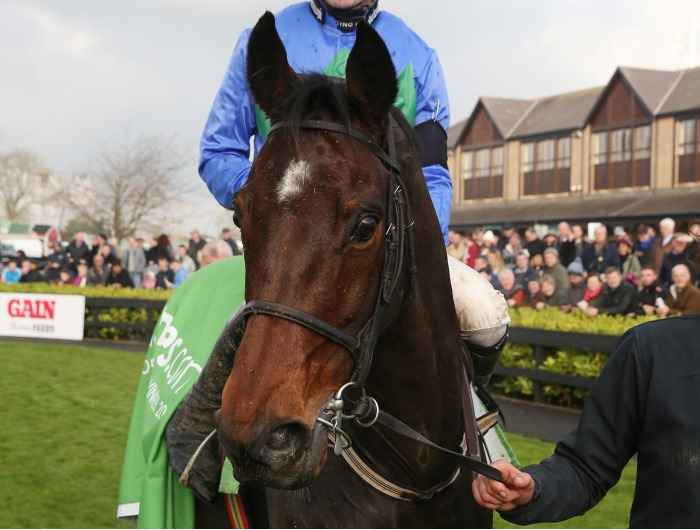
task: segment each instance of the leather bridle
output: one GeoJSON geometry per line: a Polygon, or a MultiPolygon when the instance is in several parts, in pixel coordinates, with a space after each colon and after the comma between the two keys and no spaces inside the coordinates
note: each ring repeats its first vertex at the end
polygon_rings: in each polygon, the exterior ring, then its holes
{"type": "MultiPolygon", "coordinates": [[[[353,360],[353,371],[350,381],[341,387],[316,420],[328,427],[335,453],[342,456],[357,471],[348,456],[358,457],[351,449],[350,435],[343,429],[343,421],[352,420],[357,427],[366,428],[378,423],[400,435],[429,446],[455,459],[458,466],[467,468],[495,480],[502,481],[499,471],[475,458],[442,447],[432,442],[400,420],[381,410],[376,400],[365,394],[365,383],[372,366],[375,346],[380,335],[386,327],[389,310],[403,300],[404,292],[398,288],[402,277],[406,274],[407,292],[412,292],[416,272],[414,222],[405,185],[401,176],[401,166],[397,160],[393,126],[389,123],[386,136],[388,152],[367,135],[351,127],[323,120],[304,120],[297,124],[284,121],[278,122],[271,127],[268,137],[281,130],[294,128],[337,133],[354,138],[372,151],[391,174],[387,199],[384,259],[379,290],[372,315],[356,334],[351,334],[297,308],[265,300],[249,300],[235,315],[232,327],[239,343],[245,329],[246,320],[252,315],[264,315],[289,321],[308,329],[345,349],[353,360]],[[346,391],[353,387],[360,390],[360,398],[352,401],[345,396],[346,391]]],[[[428,499],[455,481],[460,472],[458,467],[449,480],[429,490],[421,491],[391,485],[404,491],[401,495],[391,495],[388,490],[373,486],[387,494],[403,500],[428,499]]]]}

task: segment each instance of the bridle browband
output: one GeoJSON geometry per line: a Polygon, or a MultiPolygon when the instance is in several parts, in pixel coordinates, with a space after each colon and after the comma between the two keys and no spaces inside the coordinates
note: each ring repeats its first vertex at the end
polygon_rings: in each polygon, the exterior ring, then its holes
{"type": "Polygon", "coordinates": [[[404,299],[405,292],[397,288],[403,275],[407,278],[407,292],[411,293],[416,274],[414,220],[410,210],[406,187],[401,177],[401,167],[396,157],[396,146],[392,124],[388,123],[386,136],[388,152],[367,135],[349,126],[322,120],[305,120],[298,123],[283,121],[274,123],[267,136],[284,129],[301,129],[337,133],[354,138],[370,149],[390,173],[386,212],[384,261],[379,290],[373,313],[355,336],[299,309],[270,301],[249,300],[238,312],[232,321],[238,343],[243,334],[247,318],[256,315],[264,315],[289,321],[308,329],[345,349],[353,360],[353,371],[350,381],[341,387],[316,420],[329,428],[329,436],[337,456],[341,455],[362,478],[383,493],[401,500],[428,499],[454,482],[459,474],[459,468],[451,475],[450,479],[428,490],[416,490],[395,485],[374,472],[362,473],[361,469],[370,469],[352,449],[350,436],[343,428],[343,421],[352,420],[354,425],[364,428],[379,424],[398,434],[433,448],[454,459],[457,464],[495,480],[502,481],[499,471],[477,459],[437,445],[395,417],[380,409],[377,401],[367,395],[364,386],[372,365],[375,347],[380,334],[386,328],[389,310],[404,299]],[[345,391],[353,387],[361,390],[360,400],[350,401],[344,395],[345,391]],[[349,404],[353,410],[346,410],[349,404]]]}

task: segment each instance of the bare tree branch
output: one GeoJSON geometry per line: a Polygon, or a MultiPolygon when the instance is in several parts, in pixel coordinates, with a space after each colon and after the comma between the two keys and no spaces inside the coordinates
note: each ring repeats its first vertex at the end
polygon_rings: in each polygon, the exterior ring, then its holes
{"type": "Polygon", "coordinates": [[[98,154],[91,170],[84,176],[76,178],[70,188],[63,193],[63,199],[68,206],[94,224],[106,226],[113,236],[119,239],[130,236],[143,225],[152,223],[165,215],[165,211],[177,200],[186,195],[192,189],[182,171],[185,166],[185,158],[174,137],[146,136],[135,138],[126,133],[122,141],[104,147],[98,154]]]}
{"type": "Polygon", "coordinates": [[[11,221],[19,221],[31,206],[41,201],[45,184],[49,173],[44,167],[39,157],[30,151],[18,149],[5,153],[0,153],[0,206],[5,217],[11,221]]]}

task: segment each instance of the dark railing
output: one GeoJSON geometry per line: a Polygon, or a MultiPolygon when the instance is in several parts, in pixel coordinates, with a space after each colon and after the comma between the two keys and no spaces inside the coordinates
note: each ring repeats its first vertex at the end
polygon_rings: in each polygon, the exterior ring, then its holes
{"type": "Polygon", "coordinates": [[[115,340],[128,340],[144,342],[148,342],[161,312],[166,302],[165,300],[150,300],[123,298],[93,298],[86,298],[85,336],[89,338],[99,338],[115,340]],[[114,315],[112,311],[121,309],[128,310],[114,315]]]}
{"type": "Polygon", "coordinates": [[[539,368],[552,353],[558,349],[567,348],[610,354],[614,351],[619,338],[618,336],[571,332],[552,331],[530,328],[515,327],[511,328],[510,343],[532,346],[535,368],[510,367],[499,365],[495,368],[495,374],[500,376],[525,377],[533,381],[533,397],[536,402],[546,402],[542,385],[549,384],[558,384],[583,389],[591,389],[597,379],[557,373],[539,368]]]}
{"type": "MultiPolygon", "coordinates": [[[[582,389],[591,389],[597,379],[567,374],[561,374],[539,368],[549,356],[559,349],[574,349],[592,352],[610,353],[614,351],[619,337],[615,336],[585,333],[552,331],[532,328],[514,327],[510,331],[510,342],[514,344],[528,345],[532,347],[535,368],[512,367],[499,365],[495,368],[495,375],[510,377],[525,377],[533,381],[533,399],[538,402],[545,402],[543,384],[557,384],[582,389]]],[[[85,337],[112,340],[127,340],[148,343],[166,301],[123,298],[95,298],[87,297],[86,302],[85,337]],[[113,310],[128,310],[122,312],[113,310]]]]}

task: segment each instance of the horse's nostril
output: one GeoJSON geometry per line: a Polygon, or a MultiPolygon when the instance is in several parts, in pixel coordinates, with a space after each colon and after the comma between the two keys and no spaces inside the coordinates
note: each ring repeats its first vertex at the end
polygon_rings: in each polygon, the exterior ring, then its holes
{"type": "Polygon", "coordinates": [[[266,445],[269,450],[277,452],[292,452],[299,448],[303,443],[306,430],[302,424],[294,422],[290,422],[281,425],[271,430],[266,441],[266,445]]]}

